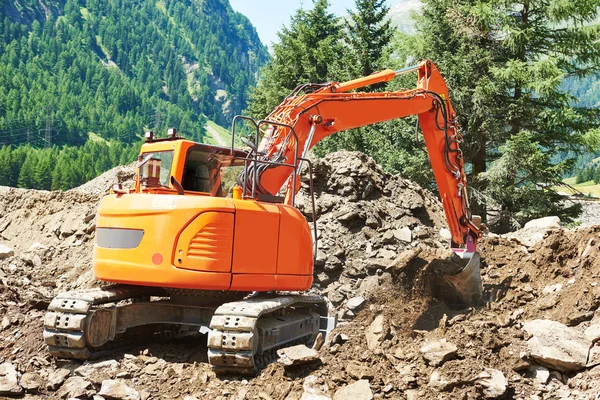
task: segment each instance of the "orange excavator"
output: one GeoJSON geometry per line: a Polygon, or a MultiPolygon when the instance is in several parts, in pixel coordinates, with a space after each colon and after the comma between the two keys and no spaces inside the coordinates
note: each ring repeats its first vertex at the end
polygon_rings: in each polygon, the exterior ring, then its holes
{"type": "Polygon", "coordinates": [[[276,350],[293,344],[314,342],[320,330],[327,332],[333,325],[325,300],[319,295],[305,293],[311,288],[316,250],[316,220],[313,213],[313,228],[295,206],[295,196],[300,188],[299,174],[302,166],[307,173],[314,214],[312,167],[305,155],[317,142],[336,132],[411,115],[418,116],[452,237],[452,250],[466,261],[463,271],[446,279],[467,303],[477,303],[482,293],[476,244],[480,234],[478,219],[470,215],[458,128],[445,82],[431,61],[421,61],[418,65],[398,71],[388,70],[344,83],[309,84],[299,86],[263,121],[237,116],[233,122],[231,148],[196,143],[180,138],[172,128],[165,139],[158,139],[149,131],[142,146],[134,188],[115,187],[99,204],[93,262],[95,278],[112,284],[101,288],[60,293],[50,304],[44,322],[44,338],[52,355],[64,358],[87,359],[99,357],[117,346],[139,341],[141,337],[179,337],[208,330],[208,359],[217,372],[253,374],[276,358],[276,350]],[[362,87],[391,80],[398,75],[417,71],[417,88],[404,91],[366,93],[353,91],[362,87]],[[250,150],[235,149],[237,124],[251,125],[254,139],[241,138],[250,150]]]}

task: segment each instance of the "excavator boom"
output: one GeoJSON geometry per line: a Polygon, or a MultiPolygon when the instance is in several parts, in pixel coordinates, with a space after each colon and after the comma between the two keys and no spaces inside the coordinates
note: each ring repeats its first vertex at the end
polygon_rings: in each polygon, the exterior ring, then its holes
{"type": "MultiPolygon", "coordinates": [[[[271,162],[289,162],[306,156],[307,151],[324,138],[337,132],[412,115],[417,115],[422,130],[441,200],[452,238],[452,250],[468,262],[461,273],[447,277],[448,283],[453,286],[465,301],[472,304],[479,302],[482,292],[476,243],[481,234],[478,217],[472,217],[469,206],[464,160],[460,145],[463,140],[459,132],[455,113],[449,98],[447,85],[432,61],[424,60],[417,65],[396,71],[387,70],[365,77],[341,83],[332,83],[321,85],[300,85],[265,120],[267,127],[257,150],[261,155],[260,160],[271,162]],[[400,75],[416,71],[418,76],[416,89],[388,92],[351,92],[366,86],[389,81],[400,75]]],[[[242,173],[241,179],[255,179],[252,185],[262,194],[273,195],[287,182],[287,194],[286,198],[287,204],[301,185],[292,182],[290,169],[283,166],[272,165],[255,170],[257,163],[242,173]]]]}
{"type": "MultiPolygon", "coordinates": [[[[298,149],[297,157],[301,157],[322,139],[337,132],[417,114],[422,129],[430,160],[454,244],[473,252],[481,230],[472,221],[469,209],[463,158],[459,145],[462,141],[456,121],[456,115],[449,99],[447,86],[433,63],[423,60],[419,65],[397,71],[387,70],[362,78],[342,83],[331,83],[320,87],[312,93],[298,95],[300,91],[308,89],[306,85],[299,87],[265,119],[274,125],[266,131],[258,148],[262,155],[261,160],[280,161],[294,159],[294,150],[298,149]],[[388,81],[399,75],[415,71],[418,73],[417,87],[411,90],[388,92],[349,92],[365,86],[388,81]]],[[[274,166],[265,169],[258,174],[258,191],[267,194],[276,194],[292,173],[289,168],[274,166]]],[[[288,182],[287,191],[292,190],[288,182]]]]}

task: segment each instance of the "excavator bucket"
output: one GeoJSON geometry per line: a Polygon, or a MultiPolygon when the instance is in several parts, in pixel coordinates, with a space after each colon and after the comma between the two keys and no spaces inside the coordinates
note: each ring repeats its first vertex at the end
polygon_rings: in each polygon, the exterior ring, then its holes
{"type": "Polygon", "coordinates": [[[461,257],[461,264],[464,263],[465,265],[461,271],[453,275],[446,274],[444,277],[448,283],[456,292],[459,298],[466,303],[472,306],[476,306],[481,303],[483,295],[483,290],[480,272],[480,257],[478,252],[466,253],[455,253],[461,257]]]}

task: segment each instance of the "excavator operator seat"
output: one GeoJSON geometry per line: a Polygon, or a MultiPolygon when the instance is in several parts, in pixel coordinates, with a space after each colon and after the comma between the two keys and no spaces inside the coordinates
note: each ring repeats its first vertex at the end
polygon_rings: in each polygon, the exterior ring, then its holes
{"type": "Polygon", "coordinates": [[[185,164],[182,185],[185,191],[186,190],[197,192],[211,193],[212,189],[211,172],[207,164],[206,153],[201,151],[191,149],[188,153],[185,164]]]}
{"type": "Polygon", "coordinates": [[[183,181],[183,186],[184,190],[199,192],[211,193],[211,184],[209,168],[204,164],[200,164],[195,166],[190,166],[186,165],[184,172],[183,181]]]}
{"type": "Polygon", "coordinates": [[[200,144],[196,144],[188,149],[185,160],[183,174],[181,182],[184,190],[206,194],[216,197],[227,197],[236,183],[237,177],[244,166],[244,161],[240,158],[245,158],[247,154],[239,151],[234,155],[237,157],[232,156],[229,149],[200,144]]]}

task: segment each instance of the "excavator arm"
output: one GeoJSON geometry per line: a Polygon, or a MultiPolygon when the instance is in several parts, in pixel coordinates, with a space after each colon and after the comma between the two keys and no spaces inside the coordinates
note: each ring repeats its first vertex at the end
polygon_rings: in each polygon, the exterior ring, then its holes
{"type": "MultiPolygon", "coordinates": [[[[478,226],[472,221],[467,195],[463,156],[459,146],[462,141],[456,121],[456,116],[449,99],[447,85],[432,62],[425,60],[414,66],[397,71],[387,70],[365,77],[342,83],[331,83],[320,85],[302,85],[295,89],[266,119],[268,127],[258,147],[258,152],[262,161],[289,163],[298,158],[306,155],[307,151],[324,138],[337,132],[412,115],[417,115],[424,137],[430,160],[452,237],[453,247],[462,249],[466,252],[473,253],[480,233],[478,226]],[[350,92],[362,87],[391,80],[399,75],[416,71],[418,74],[417,88],[411,90],[387,92],[350,92]],[[313,91],[300,95],[299,93],[313,91]]],[[[264,194],[276,194],[287,181],[287,202],[295,186],[296,190],[301,185],[291,185],[291,168],[275,165],[264,166],[259,169],[255,164],[248,167],[242,179],[253,179],[257,175],[257,192],[264,194]]]]}

